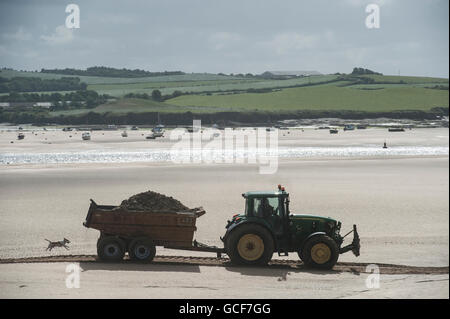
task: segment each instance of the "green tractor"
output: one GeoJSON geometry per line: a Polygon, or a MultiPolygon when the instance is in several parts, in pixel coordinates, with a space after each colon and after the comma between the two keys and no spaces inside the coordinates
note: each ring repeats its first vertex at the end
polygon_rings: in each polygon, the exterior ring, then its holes
{"type": "Polygon", "coordinates": [[[344,236],[340,235],[341,223],[331,218],[309,215],[292,215],[289,210],[289,194],[278,184],[278,191],[266,192],[247,192],[241,195],[246,199],[244,214],[236,214],[226,226],[226,233],[222,239],[224,243],[226,253],[234,264],[249,265],[264,265],[270,261],[275,251],[281,256],[287,256],[289,252],[297,252],[304,264],[309,267],[323,269],[331,269],[337,262],[339,255],[352,250],[355,256],[359,256],[360,250],[360,242],[358,233],[355,224],[352,230],[344,236]],[[344,238],[353,232],[353,240],[351,244],[342,247],[344,238]]]}

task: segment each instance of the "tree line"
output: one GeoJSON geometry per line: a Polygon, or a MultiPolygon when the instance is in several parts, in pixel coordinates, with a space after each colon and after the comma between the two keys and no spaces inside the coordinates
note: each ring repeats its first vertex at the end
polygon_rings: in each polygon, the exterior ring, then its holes
{"type": "Polygon", "coordinates": [[[59,93],[20,93],[14,92],[7,95],[0,96],[0,102],[25,103],[44,102],[48,102],[52,103],[51,111],[78,108],[93,108],[99,105],[107,102],[108,98],[112,98],[106,94],[100,95],[96,91],[88,90],[81,91],[71,92],[63,94],[59,93]]]}
{"type": "Polygon", "coordinates": [[[369,74],[376,75],[382,75],[384,74],[373,71],[369,69],[355,67],[352,72],[351,74],[354,75],[371,75],[369,74]]]}
{"type": "Polygon", "coordinates": [[[170,94],[162,95],[161,91],[157,89],[156,89],[152,91],[151,95],[150,95],[146,93],[129,93],[124,95],[124,98],[132,98],[152,100],[162,102],[169,99],[177,97],[182,95],[191,94],[188,92],[184,92],[177,90],[170,94]]]}
{"type": "Polygon", "coordinates": [[[378,118],[383,117],[397,119],[412,119],[416,120],[431,119],[436,119],[437,116],[448,116],[448,107],[438,107],[427,111],[416,110],[406,111],[373,112],[361,111],[344,111],[303,110],[288,112],[234,112],[200,113],[185,112],[167,113],[156,112],[120,114],[114,113],[97,113],[92,111],[81,115],[67,115],[51,116],[47,111],[33,112],[11,112],[0,109],[0,122],[6,122],[19,124],[24,123],[46,124],[50,123],[70,125],[85,124],[104,124],[127,125],[157,124],[161,122],[167,125],[192,125],[192,119],[200,119],[202,123],[209,124],[222,122],[227,123],[237,122],[253,124],[258,123],[276,123],[277,121],[289,119],[321,118],[334,117],[345,119],[359,119],[378,118]]]}
{"type": "Polygon", "coordinates": [[[124,68],[120,69],[110,67],[98,66],[89,67],[85,70],[71,68],[59,69],[41,69],[41,73],[48,73],[70,75],[87,76],[110,77],[130,78],[149,77],[157,76],[176,75],[181,75],[186,73],[179,71],[173,71],[153,72],[137,69],[132,70],[124,68]]]}
{"type": "Polygon", "coordinates": [[[63,77],[59,79],[42,79],[38,77],[16,77],[8,78],[0,77],[0,93],[23,92],[31,92],[54,91],[62,91],[83,90],[87,90],[87,83],[81,82],[79,78],[75,77],[63,77]]]}

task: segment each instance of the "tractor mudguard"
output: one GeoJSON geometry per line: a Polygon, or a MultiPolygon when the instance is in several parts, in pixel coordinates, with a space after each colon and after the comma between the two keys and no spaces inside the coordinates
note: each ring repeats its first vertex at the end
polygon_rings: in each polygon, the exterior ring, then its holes
{"type": "Polygon", "coordinates": [[[308,240],[313,237],[319,235],[326,235],[326,233],[324,232],[317,232],[313,233],[309,235],[308,236],[308,237],[303,240],[300,246],[302,249],[303,247],[308,240]]]}
{"type": "Polygon", "coordinates": [[[229,226],[225,234],[221,239],[224,243],[225,247],[226,245],[227,238],[231,232],[239,226],[246,224],[257,224],[267,229],[272,236],[275,246],[277,245],[276,237],[274,235],[269,227],[263,222],[256,219],[254,220],[245,220],[239,223],[234,223],[229,226]]]}

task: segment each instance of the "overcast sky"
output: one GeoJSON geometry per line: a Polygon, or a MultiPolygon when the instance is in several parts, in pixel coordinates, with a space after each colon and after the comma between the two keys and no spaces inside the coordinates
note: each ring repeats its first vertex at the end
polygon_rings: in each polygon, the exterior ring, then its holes
{"type": "Polygon", "coordinates": [[[449,0],[441,0],[220,0],[98,1],[92,0],[44,1],[0,0],[0,66],[18,69],[34,70],[44,68],[84,68],[97,65],[143,69],[152,71],[179,70],[187,72],[261,73],[267,70],[316,70],[323,73],[349,72],[356,66],[368,68],[387,74],[392,74],[449,77],[449,0]],[[365,8],[370,2],[380,6],[380,29],[367,29],[365,22],[367,15],[365,8]],[[66,14],[65,9],[72,2],[80,7],[80,29],[69,29],[65,27],[66,14]]]}

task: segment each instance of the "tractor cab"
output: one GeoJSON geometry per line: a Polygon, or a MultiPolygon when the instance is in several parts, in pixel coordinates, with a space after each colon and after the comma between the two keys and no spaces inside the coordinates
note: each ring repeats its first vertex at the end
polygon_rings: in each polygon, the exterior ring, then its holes
{"type": "Polygon", "coordinates": [[[289,194],[280,186],[278,191],[266,192],[247,192],[242,195],[246,199],[245,204],[245,217],[251,219],[258,218],[270,228],[277,237],[281,237],[286,231],[287,221],[289,218],[289,194]]]}
{"type": "Polygon", "coordinates": [[[294,215],[289,212],[289,195],[280,184],[277,191],[253,191],[242,194],[245,200],[245,213],[237,214],[227,223],[225,236],[221,238],[224,243],[226,252],[233,262],[244,264],[265,264],[271,259],[274,252],[286,256],[291,252],[297,252],[300,258],[305,264],[315,267],[329,269],[337,262],[338,255],[351,250],[357,257],[359,253],[359,238],[355,224],[352,231],[344,236],[340,235],[341,223],[331,218],[312,215],[294,215]],[[352,232],[354,233],[354,238],[351,244],[342,248],[343,239],[352,232]]]}

